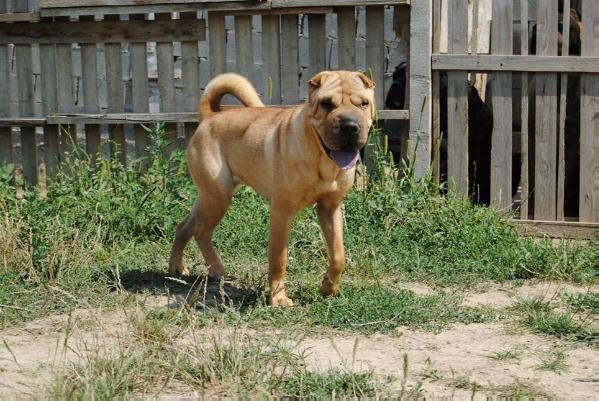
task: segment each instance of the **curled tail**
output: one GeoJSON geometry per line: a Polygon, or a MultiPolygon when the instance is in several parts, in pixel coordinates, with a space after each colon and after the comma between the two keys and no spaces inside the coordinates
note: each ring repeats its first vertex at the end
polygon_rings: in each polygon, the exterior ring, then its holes
{"type": "Polygon", "coordinates": [[[226,93],[234,96],[239,100],[247,107],[265,107],[252,84],[246,78],[234,73],[228,73],[219,75],[210,81],[206,87],[203,95],[199,103],[198,110],[198,114],[200,121],[207,118],[216,112],[220,111],[220,103],[222,98],[226,93]]]}

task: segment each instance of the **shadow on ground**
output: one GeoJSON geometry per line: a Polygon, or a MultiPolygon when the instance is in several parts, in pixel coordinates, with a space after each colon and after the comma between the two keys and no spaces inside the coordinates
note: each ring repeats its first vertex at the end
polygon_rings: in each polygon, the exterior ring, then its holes
{"type": "Polygon", "coordinates": [[[120,289],[136,294],[147,293],[154,295],[164,295],[169,297],[169,303],[177,307],[184,303],[193,304],[197,309],[212,308],[222,308],[233,307],[239,310],[265,301],[266,294],[262,278],[242,280],[232,276],[227,276],[219,280],[209,278],[205,275],[193,275],[185,277],[172,276],[167,273],[135,269],[121,273],[119,277],[114,277],[114,282],[119,284],[120,289]]]}

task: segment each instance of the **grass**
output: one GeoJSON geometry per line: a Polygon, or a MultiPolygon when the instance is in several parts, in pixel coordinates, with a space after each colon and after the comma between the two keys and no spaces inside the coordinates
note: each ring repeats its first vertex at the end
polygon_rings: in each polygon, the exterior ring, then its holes
{"type": "MultiPolygon", "coordinates": [[[[577,243],[522,238],[497,210],[472,205],[468,200],[453,196],[427,178],[416,180],[410,167],[389,164],[380,152],[375,155],[376,178],[364,178],[364,187],[352,189],[344,202],[345,241],[348,263],[340,296],[326,299],[317,293],[321,275],[327,264],[325,248],[313,207],[302,212],[295,218],[289,242],[289,294],[298,306],[286,310],[267,307],[266,268],[268,237],[268,206],[253,190],[240,188],[229,211],[217,230],[214,241],[226,264],[228,277],[224,283],[207,282],[201,256],[194,244],[189,246],[184,257],[194,273],[185,283],[167,277],[168,254],[175,226],[188,212],[196,196],[182,151],[163,154],[168,145],[162,124],[148,130],[152,139],[149,160],[130,160],[127,165],[98,157],[95,165],[81,149],[65,166],[63,172],[47,182],[45,193],[15,181],[10,167],[0,168],[0,328],[19,326],[37,318],[81,309],[126,309],[130,335],[121,348],[94,353],[84,360],[69,364],[57,375],[50,391],[58,397],[81,398],[113,398],[135,393],[152,394],[173,383],[209,391],[263,395],[272,394],[317,397],[333,394],[350,396],[379,394],[386,381],[369,371],[337,370],[320,372],[304,370],[301,356],[281,344],[263,339],[212,337],[211,342],[185,344],[185,335],[213,327],[247,327],[254,330],[269,328],[284,334],[342,332],[401,334],[402,327],[439,331],[453,323],[489,322],[506,317],[492,310],[462,306],[463,290],[484,282],[529,279],[560,279],[583,283],[597,283],[597,240],[577,243]],[[192,313],[168,309],[140,313],[139,304],[149,294],[187,295],[194,281],[199,291],[197,307],[192,313]],[[416,281],[432,286],[431,294],[419,295],[402,288],[402,283],[416,281]]],[[[587,344],[596,342],[598,332],[577,315],[597,313],[597,294],[572,296],[563,294],[564,313],[542,303],[525,305],[513,310],[529,330],[587,344]]],[[[423,391],[420,383],[407,390],[401,391],[416,395],[423,391]]]]}
{"type": "Polygon", "coordinates": [[[540,359],[540,363],[535,368],[539,370],[551,371],[559,374],[566,371],[568,367],[567,362],[567,355],[564,350],[558,349],[555,349],[543,354],[540,359]]]}
{"type": "Polygon", "coordinates": [[[520,302],[513,306],[512,310],[521,315],[520,324],[536,333],[552,336],[560,339],[588,344],[596,344],[599,340],[599,332],[595,326],[590,322],[581,321],[575,318],[571,312],[566,312],[556,311],[551,304],[538,298],[520,302]]]}
{"type": "Polygon", "coordinates": [[[490,353],[492,354],[486,355],[490,358],[499,361],[518,361],[521,357],[521,353],[517,351],[507,350],[499,350],[501,351],[497,351],[490,353]]]}
{"type": "MultiPolygon", "coordinates": [[[[163,150],[167,145],[162,124],[148,131],[152,138],[149,162],[133,159],[127,166],[100,158],[94,166],[81,150],[60,175],[47,183],[47,194],[40,194],[38,188],[23,188],[23,198],[17,198],[14,179],[6,167],[0,173],[0,237],[4,252],[0,265],[0,304],[4,305],[0,325],[7,326],[86,304],[92,306],[112,304],[119,279],[134,283],[165,274],[168,252],[176,223],[188,212],[195,197],[195,190],[186,172],[185,158],[179,150],[163,157],[163,150]]],[[[421,299],[377,282],[423,281],[435,286],[471,286],[486,280],[498,281],[531,278],[557,278],[585,282],[596,282],[597,251],[594,243],[553,243],[519,237],[512,226],[495,210],[471,205],[467,200],[441,194],[441,190],[428,180],[416,181],[409,167],[404,167],[403,179],[396,180],[398,166],[389,166],[379,154],[378,167],[392,174],[378,174],[378,179],[366,180],[366,188],[351,190],[345,202],[345,241],[348,259],[344,296],[336,300],[317,303],[308,307],[317,322],[328,307],[344,311],[327,315],[338,327],[351,328],[342,315],[351,315],[353,327],[360,331],[377,319],[386,322],[371,329],[391,330],[391,326],[412,321],[417,325],[427,325],[426,310],[445,300],[443,296],[421,299]],[[365,308],[362,316],[352,315],[353,302],[365,308]],[[414,303],[398,316],[385,312],[414,303]],[[380,306],[369,301],[370,297],[384,303],[380,306]]],[[[217,230],[215,244],[230,267],[228,273],[247,280],[245,284],[262,286],[268,239],[268,206],[252,191],[243,187],[236,195],[229,212],[217,230]]],[[[326,251],[316,221],[314,208],[309,208],[296,218],[290,240],[290,280],[300,282],[294,295],[305,305],[318,299],[315,283],[326,264],[326,251]]],[[[477,321],[477,312],[445,308],[442,316],[450,321],[477,321]]],[[[191,245],[186,258],[194,262],[202,259],[191,245]]]]}

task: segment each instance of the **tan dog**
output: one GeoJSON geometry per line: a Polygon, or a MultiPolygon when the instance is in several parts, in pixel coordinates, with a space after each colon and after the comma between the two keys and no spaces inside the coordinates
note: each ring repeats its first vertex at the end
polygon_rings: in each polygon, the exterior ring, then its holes
{"type": "Polygon", "coordinates": [[[361,73],[344,71],[326,71],[318,74],[309,81],[309,99],[304,105],[288,108],[265,108],[252,85],[244,78],[235,74],[219,75],[208,84],[199,105],[200,124],[186,149],[190,172],[199,194],[191,212],[177,227],[170,260],[170,273],[190,274],[182,263],[183,248],[194,235],[208,266],[210,276],[218,278],[224,274],[224,267],[212,244],[213,231],[224,215],[236,188],[241,182],[249,185],[270,203],[269,258],[269,272],[268,277],[271,305],[292,306],[292,302],[286,295],[284,281],[287,265],[288,238],[293,217],[302,209],[316,203],[319,220],[329,250],[329,266],[322,283],[321,292],[326,295],[339,292],[341,274],[345,264],[341,202],[353,183],[359,150],[365,145],[375,109],[373,95],[374,83],[361,73]],[[240,100],[246,107],[220,111],[220,101],[225,94],[231,94],[240,100]]]}

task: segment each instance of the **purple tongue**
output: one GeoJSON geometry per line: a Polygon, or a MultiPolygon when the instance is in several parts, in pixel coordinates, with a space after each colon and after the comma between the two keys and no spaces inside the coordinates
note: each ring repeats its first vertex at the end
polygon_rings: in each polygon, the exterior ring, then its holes
{"type": "Polygon", "coordinates": [[[342,169],[347,169],[351,168],[355,166],[359,158],[359,150],[347,150],[349,151],[341,150],[331,150],[330,155],[331,159],[342,169]]]}

